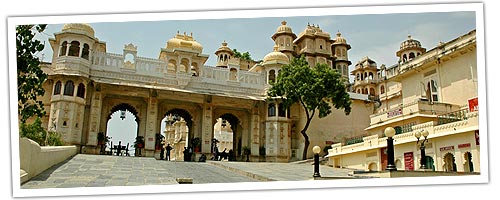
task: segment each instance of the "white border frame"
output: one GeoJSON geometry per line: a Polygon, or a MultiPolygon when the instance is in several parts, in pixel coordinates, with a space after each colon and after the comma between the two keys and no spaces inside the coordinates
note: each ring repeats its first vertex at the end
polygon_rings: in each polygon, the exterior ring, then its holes
{"type": "Polygon", "coordinates": [[[380,186],[395,186],[441,184],[474,183],[487,183],[489,175],[488,166],[488,138],[486,98],[484,24],[483,3],[464,3],[462,4],[397,5],[377,6],[343,7],[308,8],[294,8],[251,10],[203,11],[185,12],[157,13],[107,14],[56,16],[9,17],[7,27],[8,33],[10,109],[12,176],[13,197],[50,196],[116,194],[161,193],[224,191],[266,190],[289,189],[334,188],[380,186]],[[19,164],[19,147],[17,105],[17,89],[16,72],[15,25],[44,23],[55,24],[80,22],[83,17],[87,23],[102,22],[145,21],[177,20],[212,19],[225,19],[227,15],[233,18],[274,17],[295,16],[349,15],[368,14],[412,13],[429,12],[452,12],[455,11],[476,11],[477,69],[479,103],[481,107],[481,113],[479,117],[480,135],[482,149],[481,154],[481,174],[476,176],[428,177],[382,179],[360,179],[350,180],[296,181],[206,184],[194,185],[167,185],[108,187],[62,188],[38,189],[20,189],[20,181],[18,175],[20,171],[19,164]],[[290,15],[290,13],[302,13],[299,15],[290,15]]]}

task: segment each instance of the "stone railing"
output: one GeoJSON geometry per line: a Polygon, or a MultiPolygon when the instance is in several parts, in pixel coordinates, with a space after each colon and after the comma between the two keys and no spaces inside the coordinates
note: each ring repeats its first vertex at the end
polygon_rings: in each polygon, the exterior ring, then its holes
{"type": "Polygon", "coordinates": [[[60,163],[73,156],[77,154],[77,150],[76,146],[55,146],[41,147],[35,142],[29,139],[25,138],[20,138],[19,144],[20,154],[20,175],[21,183],[24,183],[39,174],[53,166],[60,163]]]}
{"type": "Polygon", "coordinates": [[[375,124],[380,123],[399,117],[406,116],[414,114],[421,114],[436,115],[436,116],[456,111],[460,109],[460,106],[451,104],[435,102],[430,104],[429,102],[418,99],[410,103],[408,103],[386,111],[382,111],[378,113],[370,115],[370,126],[375,124]]]}
{"type": "Polygon", "coordinates": [[[265,86],[266,78],[264,73],[249,72],[243,70],[235,71],[231,71],[227,68],[221,68],[205,66],[200,67],[198,76],[194,76],[190,71],[186,72],[181,71],[173,72],[167,71],[167,64],[164,60],[140,57],[136,57],[134,63],[125,63],[124,55],[108,53],[95,52],[91,58],[90,74],[91,78],[97,79],[101,82],[107,82],[111,83],[122,82],[134,86],[148,86],[162,88],[177,88],[187,90],[194,90],[198,92],[213,93],[219,93],[240,95],[244,94],[248,95],[261,97],[265,92],[265,86]]]}

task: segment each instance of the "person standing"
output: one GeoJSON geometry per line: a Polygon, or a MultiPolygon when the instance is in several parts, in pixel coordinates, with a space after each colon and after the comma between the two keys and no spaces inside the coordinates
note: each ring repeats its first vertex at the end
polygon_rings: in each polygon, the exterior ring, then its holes
{"type": "Polygon", "coordinates": [[[165,147],[166,151],[165,160],[170,161],[170,153],[173,148],[169,145],[171,144],[167,144],[166,149],[165,147]]]}

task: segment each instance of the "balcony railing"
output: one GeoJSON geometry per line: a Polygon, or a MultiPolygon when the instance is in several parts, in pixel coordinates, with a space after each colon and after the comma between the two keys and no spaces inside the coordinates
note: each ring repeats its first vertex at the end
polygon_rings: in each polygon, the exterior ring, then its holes
{"type": "Polygon", "coordinates": [[[441,115],[438,116],[437,123],[439,125],[446,124],[459,121],[467,120],[467,116],[468,110],[467,108],[441,115]]]}

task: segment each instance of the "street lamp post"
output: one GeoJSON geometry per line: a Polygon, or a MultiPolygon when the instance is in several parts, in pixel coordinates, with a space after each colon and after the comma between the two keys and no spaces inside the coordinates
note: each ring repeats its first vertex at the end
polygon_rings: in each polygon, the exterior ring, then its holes
{"type": "Polygon", "coordinates": [[[386,170],[391,171],[396,171],[397,169],[394,163],[394,152],[393,137],[395,134],[395,129],[391,127],[387,127],[384,131],[385,135],[388,137],[387,140],[387,145],[388,163],[386,169],[386,170]]]}
{"type": "Polygon", "coordinates": [[[313,177],[321,177],[320,173],[319,172],[319,153],[321,152],[321,148],[318,146],[314,146],[312,150],[313,150],[314,156],[314,172],[313,177]]]}
{"type": "Polygon", "coordinates": [[[415,136],[417,139],[417,145],[419,145],[421,153],[420,165],[420,169],[427,169],[425,157],[425,142],[428,142],[427,135],[428,137],[429,133],[428,131],[424,129],[425,130],[421,131],[415,132],[415,136]],[[421,141],[420,139],[422,135],[423,137],[423,139],[421,141]]]}

